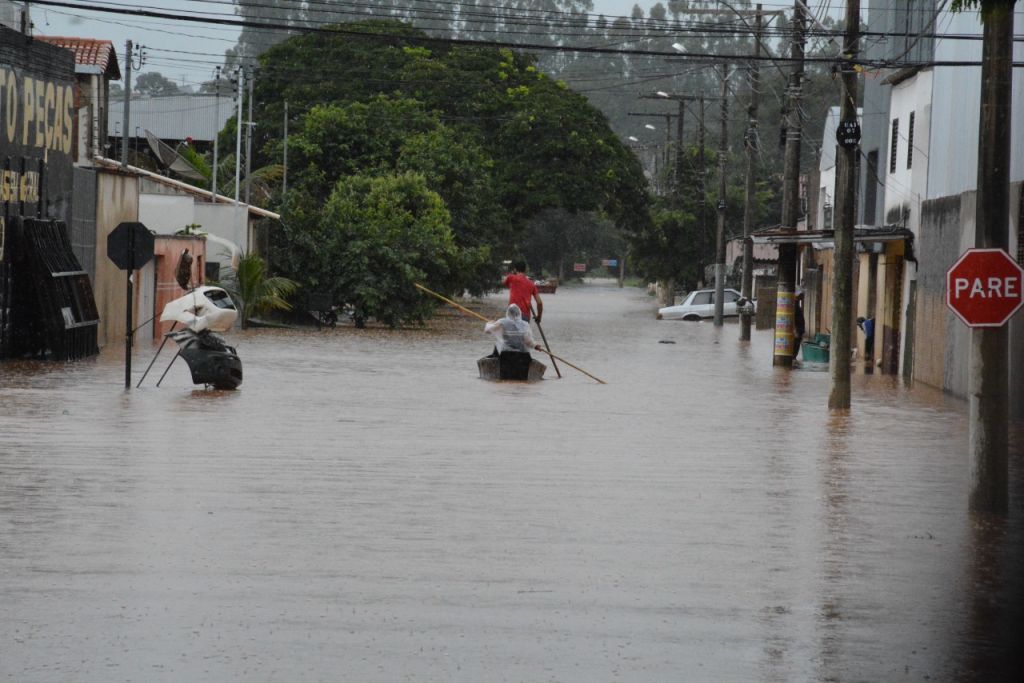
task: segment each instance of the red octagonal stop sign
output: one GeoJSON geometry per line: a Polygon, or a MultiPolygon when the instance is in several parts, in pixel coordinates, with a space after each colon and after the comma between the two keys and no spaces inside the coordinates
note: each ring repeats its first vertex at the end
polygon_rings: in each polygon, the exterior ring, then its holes
{"type": "Polygon", "coordinates": [[[947,271],[947,305],[970,327],[1000,327],[1024,304],[1024,271],[1003,249],[970,249],[947,271]]]}

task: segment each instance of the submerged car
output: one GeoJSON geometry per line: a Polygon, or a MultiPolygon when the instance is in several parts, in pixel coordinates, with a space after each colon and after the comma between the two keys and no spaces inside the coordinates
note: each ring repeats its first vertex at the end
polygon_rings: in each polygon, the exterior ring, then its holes
{"type": "MultiPolygon", "coordinates": [[[[715,311],[715,289],[701,289],[691,291],[680,304],[658,309],[657,319],[672,320],[697,320],[714,317],[715,311]]],[[[724,306],[723,315],[727,317],[734,317],[743,312],[754,313],[756,309],[756,301],[744,299],[740,293],[734,289],[726,288],[724,292],[724,306]]]]}

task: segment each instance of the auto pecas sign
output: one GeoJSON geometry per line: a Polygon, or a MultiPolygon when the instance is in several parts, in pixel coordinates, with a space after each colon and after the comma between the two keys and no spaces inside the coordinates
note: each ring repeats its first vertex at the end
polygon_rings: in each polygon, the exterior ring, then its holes
{"type": "Polygon", "coordinates": [[[69,220],[72,189],[72,155],[75,137],[74,57],[71,51],[27,39],[19,33],[0,27],[0,198],[9,224],[12,216],[45,217],[69,220]]]}

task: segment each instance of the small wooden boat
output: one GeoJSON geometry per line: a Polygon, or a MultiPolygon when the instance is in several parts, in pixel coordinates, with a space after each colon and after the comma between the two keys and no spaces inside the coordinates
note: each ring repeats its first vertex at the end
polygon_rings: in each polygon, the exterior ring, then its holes
{"type": "Polygon", "coordinates": [[[552,278],[542,281],[535,281],[539,293],[544,293],[553,294],[556,292],[559,282],[557,278],[552,278]]]}
{"type": "Polygon", "coordinates": [[[489,356],[482,358],[477,361],[480,378],[495,381],[503,381],[507,380],[532,382],[541,380],[546,369],[544,364],[532,358],[529,353],[510,352],[506,351],[497,356],[489,356]]]}

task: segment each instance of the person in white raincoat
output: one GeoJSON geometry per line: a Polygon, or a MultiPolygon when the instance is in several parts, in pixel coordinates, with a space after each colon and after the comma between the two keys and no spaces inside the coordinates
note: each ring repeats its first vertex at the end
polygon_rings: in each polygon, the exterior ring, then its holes
{"type": "Polygon", "coordinates": [[[518,305],[509,304],[505,317],[485,324],[484,332],[492,334],[495,338],[495,355],[508,351],[527,353],[531,350],[542,348],[533,339],[529,324],[523,320],[522,313],[518,305]]]}

